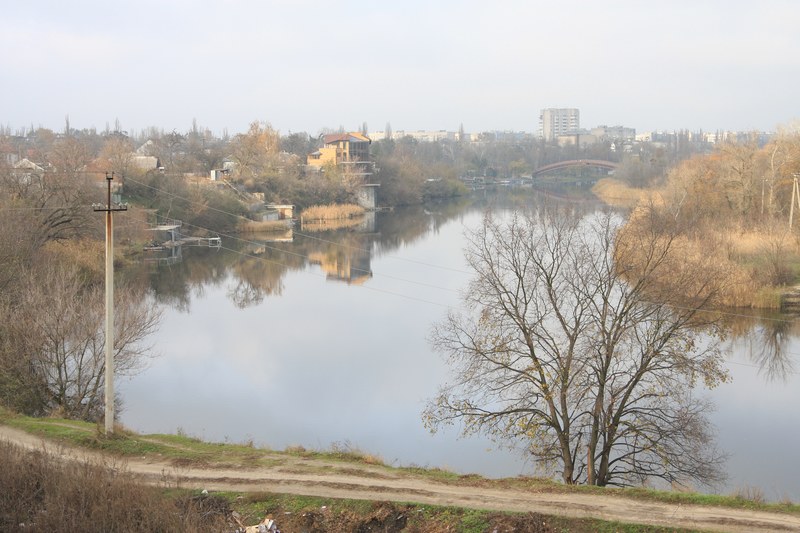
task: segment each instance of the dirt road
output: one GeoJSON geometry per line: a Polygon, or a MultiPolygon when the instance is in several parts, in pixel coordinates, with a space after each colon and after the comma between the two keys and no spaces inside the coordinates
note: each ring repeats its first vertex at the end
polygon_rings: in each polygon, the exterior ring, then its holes
{"type": "Polygon", "coordinates": [[[248,469],[209,468],[177,465],[156,457],[119,458],[81,449],[69,448],[0,424],[0,438],[29,449],[42,449],[68,460],[85,460],[136,473],[151,483],[173,485],[189,488],[247,492],[273,492],[315,496],[442,505],[501,511],[534,512],[551,515],[574,517],[588,517],[625,522],[731,532],[775,532],[800,531],[800,516],[725,508],[653,502],[610,496],[582,494],[570,494],[514,489],[481,488],[451,485],[373,466],[341,463],[281,455],[275,466],[248,469]]]}

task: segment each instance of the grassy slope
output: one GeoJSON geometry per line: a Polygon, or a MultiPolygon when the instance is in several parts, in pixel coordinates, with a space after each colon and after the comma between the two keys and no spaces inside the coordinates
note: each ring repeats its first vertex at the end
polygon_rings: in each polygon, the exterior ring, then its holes
{"type": "Polygon", "coordinates": [[[188,436],[159,434],[141,435],[128,431],[118,431],[113,437],[106,437],[100,431],[100,425],[65,419],[24,417],[0,408],[0,423],[66,444],[99,450],[121,456],[137,456],[156,455],[165,460],[186,466],[191,465],[262,467],[277,466],[299,456],[308,459],[321,459],[326,461],[366,465],[384,469],[392,474],[422,477],[444,483],[466,486],[500,488],[518,488],[540,492],[563,493],[576,492],[609,495],[674,504],[693,504],[800,514],[800,505],[791,502],[773,503],[758,502],[738,496],[728,496],[672,491],[660,491],[643,488],[609,488],[585,486],[569,486],[546,479],[527,477],[488,479],[475,475],[461,475],[443,470],[386,466],[376,457],[348,448],[338,448],[328,451],[311,451],[301,448],[292,448],[282,452],[255,448],[252,444],[208,443],[188,436]]]}

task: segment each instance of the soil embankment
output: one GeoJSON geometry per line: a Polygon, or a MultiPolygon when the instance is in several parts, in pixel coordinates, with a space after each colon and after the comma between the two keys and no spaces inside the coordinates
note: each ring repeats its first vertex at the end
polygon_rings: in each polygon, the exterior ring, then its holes
{"type": "Polygon", "coordinates": [[[175,485],[212,491],[271,492],[325,497],[404,502],[504,511],[529,512],[578,518],[589,517],[616,521],[717,531],[744,532],[758,531],[767,532],[800,531],[800,516],[738,509],[644,501],[615,496],[537,491],[509,488],[491,488],[448,484],[381,467],[281,455],[282,460],[271,467],[238,468],[185,465],[149,456],[121,459],[95,451],[67,447],[0,424],[0,438],[28,449],[43,449],[66,460],[90,461],[107,465],[112,468],[125,469],[139,475],[149,483],[175,485]]]}

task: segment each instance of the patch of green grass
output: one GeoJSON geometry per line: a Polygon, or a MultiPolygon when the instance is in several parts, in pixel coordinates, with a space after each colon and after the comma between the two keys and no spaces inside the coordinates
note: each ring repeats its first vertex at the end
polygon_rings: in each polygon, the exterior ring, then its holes
{"type": "Polygon", "coordinates": [[[800,505],[791,502],[771,503],[760,502],[734,495],[720,495],[691,492],[666,491],[635,487],[629,488],[612,488],[577,486],[575,490],[599,493],[615,496],[627,497],[642,500],[679,504],[698,505],[756,510],[800,514],[800,505]]]}
{"type": "MultiPolygon", "coordinates": [[[[483,488],[514,488],[534,492],[568,493],[579,492],[624,497],[648,501],[747,509],[800,514],[800,504],[790,502],[766,503],[743,497],[634,488],[625,489],[584,486],[568,486],[550,479],[530,477],[488,479],[475,475],[461,475],[438,468],[429,469],[418,467],[395,467],[387,466],[350,445],[334,445],[331,451],[310,451],[300,447],[288,448],[284,453],[258,449],[249,444],[210,443],[182,434],[175,435],[165,434],[141,435],[121,429],[111,436],[104,435],[98,424],[55,418],[35,418],[19,415],[0,407],[0,423],[68,445],[100,450],[122,456],[139,456],[156,455],[160,458],[187,466],[194,464],[206,466],[273,467],[287,464],[293,456],[322,462],[296,466],[305,470],[326,470],[341,469],[324,463],[328,461],[356,465],[368,464],[385,470],[387,476],[414,476],[429,479],[440,483],[483,488]]],[[[357,467],[353,466],[351,474],[360,475],[357,467]]],[[[370,475],[380,474],[379,470],[371,469],[370,475]]]]}
{"type": "Polygon", "coordinates": [[[252,445],[210,443],[188,436],[159,434],[141,435],[118,427],[113,435],[104,435],[99,425],[86,422],[53,418],[36,418],[17,415],[4,410],[0,414],[0,421],[8,425],[63,444],[99,450],[122,456],[142,456],[154,454],[169,460],[178,460],[184,463],[254,466],[273,466],[282,462],[271,453],[267,457],[267,452],[257,450],[252,445]]]}
{"type": "Polygon", "coordinates": [[[488,530],[490,524],[488,518],[488,513],[479,510],[465,509],[461,515],[460,522],[458,528],[462,533],[482,533],[488,530]]]}
{"type": "Polygon", "coordinates": [[[472,475],[466,476],[444,469],[438,468],[427,468],[416,466],[409,467],[400,467],[398,470],[405,473],[447,483],[455,483],[466,478],[472,478],[472,475]]]}
{"type": "Polygon", "coordinates": [[[83,444],[86,437],[94,434],[97,428],[96,424],[80,421],[56,418],[35,418],[7,413],[2,419],[3,423],[30,433],[65,443],[83,444]]]}
{"type": "Polygon", "coordinates": [[[649,533],[701,533],[701,530],[693,530],[680,528],[666,527],[624,523],[612,521],[605,521],[598,519],[580,519],[570,520],[558,518],[552,518],[552,523],[560,525],[562,531],[590,531],[596,533],[640,533],[644,532],[649,533]]]}
{"type": "Polygon", "coordinates": [[[256,524],[266,516],[273,515],[278,519],[280,526],[280,517],[289,514],[301,514],[307,512],[330,508],[336,514],[347,513],[364,516],[369,514],[374,506],[374,502],[366,500],[336,499],[298,495],[271,493],[266,492],[241,494],[232,492],[223,492],[214,494],[227,499],[231,505],[242,517],[245,524],[256,524]]]}

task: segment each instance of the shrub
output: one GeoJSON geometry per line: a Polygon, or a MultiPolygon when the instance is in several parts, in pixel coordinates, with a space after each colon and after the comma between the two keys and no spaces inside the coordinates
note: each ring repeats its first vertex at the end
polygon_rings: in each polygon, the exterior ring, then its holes
{"type": "Polygon", "coordinates": [[[233,528],[228,522],[231,515],[226,502],[218,499],[206,501],[209,497],[183,497],[177,499],[165,496],[160,489],[138,484],[132,474],[85,462],[60,462],[42,451],[26,451],[8,443],[0,443],[0,515],[0,531],[13,531],[24,528],[39,531],[67,532],[158,531],[228,531],[233,528]]]}

